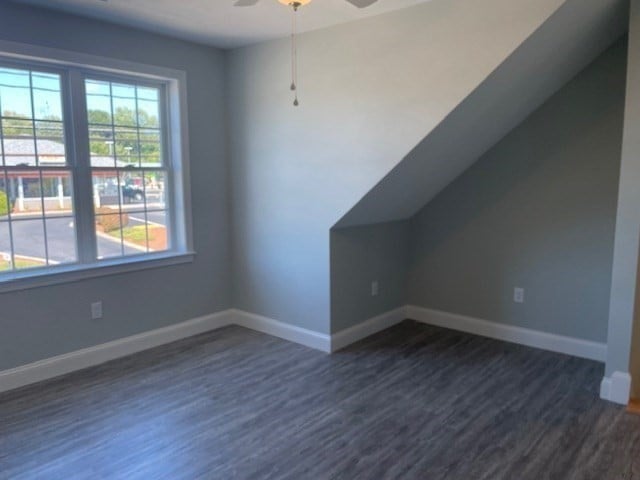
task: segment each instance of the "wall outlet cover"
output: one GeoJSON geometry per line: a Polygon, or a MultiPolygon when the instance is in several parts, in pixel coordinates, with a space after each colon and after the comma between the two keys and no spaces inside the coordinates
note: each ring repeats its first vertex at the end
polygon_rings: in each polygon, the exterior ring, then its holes
{"type": "Polygon", "coordinates": [[[524,292],[525,294],[524,288],[519,287],[515,287],[514,290],[514,302],[519,303],[524,303],[524,292]]]}
{"type": "Polygon", "coordinates": [[[91,304],[91,311],[92,319],[94,320],[101,319],[103,316],[103,312],[102,303],[103,302],[99,301],[91,304]]]}

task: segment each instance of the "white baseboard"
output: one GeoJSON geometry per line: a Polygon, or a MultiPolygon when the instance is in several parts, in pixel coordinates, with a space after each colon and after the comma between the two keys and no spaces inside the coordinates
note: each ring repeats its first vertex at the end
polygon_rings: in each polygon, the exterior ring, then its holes
{"type": "Polygon", "coordinates": [[[631,387],[631,377],[629,373],[616,371],[609,377],[604,377],[601,384],[600,395],[602,399],[623,405],[627,405],[630,399],[631,387]]]}
{"type": "Polygon", "coordinates": [[[232,317],[231,312],[227,310],[132,336],[46,359],[12,369],[0,372],[0,393],[100,364],[145,350],[222,327],[230,324],[232,317]]]}
{"type": "Polygon", "coordinates": [[[331,337],[327,334],[320,333],[312,330],[306,329],[289,324],[259,315],[236,309],[231,309],[232,323],[254,330],[280,338],[328,353],[331,352],[331,337]]]}
{"type": "MultiPolygon", "coordinates": [[[[511,326],[415,306],[408,306],[395,309],[372,318],[355,326],[330,335],[302,328],[259,315],[235,309],[227,310],[195,319],[58,356],[0,372],[0,393],[89,367],[188,337],[234,324],[297,343],[325,352],[334,352],[362,339],[392,326],[408,318],[430,324],[515,343],[600,361],[604,361],[606,357],[606,345],[598,343],[511,326]]],[[[609,378],[604,378],[601,388],[602,398],[621,403],[627,403],[630,390],[630,378],[628,374],[617,372],[609,378]]]]}
{"type": "Polygon", "coordinates": [[[452,329],[505,341],[588,359],[604,362],[606,358],[607,348],[606,344],[518,327],[506,325],[456,314],[415,306],[406,306],[406,313],[407,318],[433,325],[452,329]]]}
{"type": "Polygon", "coordinates": [[[365,321],[352,327],[343,330],[336,333],[331,336],[331,351],[335,352],[349,345],[369,336],[379,332],[399,323],[407,318],[404,306],[399,308],[389,311],[365,321]]]}
{"type": "Polygon", "coordinates": [[[113,341],[46,359],[5,371],[0,371],[0,393],[100,364],[172,342],[234,324],[297,343],[325,352],[331,352],[331,336],[305,329],[264,317],[235,309],[231,309],[113,341]]]}

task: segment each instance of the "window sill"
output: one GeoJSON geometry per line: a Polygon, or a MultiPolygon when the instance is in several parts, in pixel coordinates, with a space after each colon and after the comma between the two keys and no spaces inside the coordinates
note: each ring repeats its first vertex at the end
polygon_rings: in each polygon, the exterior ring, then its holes
{"type": "Polygon", "coordinates": [[[174,252],[161,253],[120,259],[105,260],[86,265],[77,264],[56,266],[37,270],[26,270],[0,276],[0,293],[24,290],[80,281],[88,279],[158,268],[181,264],[192,263],[195,257],[195,252],[178,253],[174,252]]]}

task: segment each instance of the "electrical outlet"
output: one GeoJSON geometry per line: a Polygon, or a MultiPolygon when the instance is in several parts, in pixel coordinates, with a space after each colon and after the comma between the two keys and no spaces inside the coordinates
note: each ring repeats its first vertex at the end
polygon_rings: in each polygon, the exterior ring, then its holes
{"type": "Polygon", "coordinates": [[[97,301],[99,302],[92,303],[91,306],[91,315],[93,320],[95,320],[103,318],[103,310],[102,301],[97,301]]]}
{"type": "Polygon", "coordinates": [[[379,284],[377,280],[371,282],[371,296],[378,296],[379,292],[379,284]]]}
{"type": "Polygon", "coordinates": [[[519,287],[515,287],[514,290],[514,302],[517,303],[524,303],[524,296],[525,292],[524,288],[519,287]]]}

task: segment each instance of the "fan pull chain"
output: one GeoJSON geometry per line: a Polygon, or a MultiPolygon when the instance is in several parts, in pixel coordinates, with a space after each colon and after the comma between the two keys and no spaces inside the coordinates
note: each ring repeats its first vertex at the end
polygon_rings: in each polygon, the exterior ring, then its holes
{"type": "Polygon", "coordinates": [[[292,4],[293,9],[292,14],[292,24],[291,47],[291,74],[292,78],[291,89],[295,94],[295,98],[293,104],[296,108],[299,104],[298,95],[297,68],[297,17],[298,5],[295,3],[292,4]]]}

